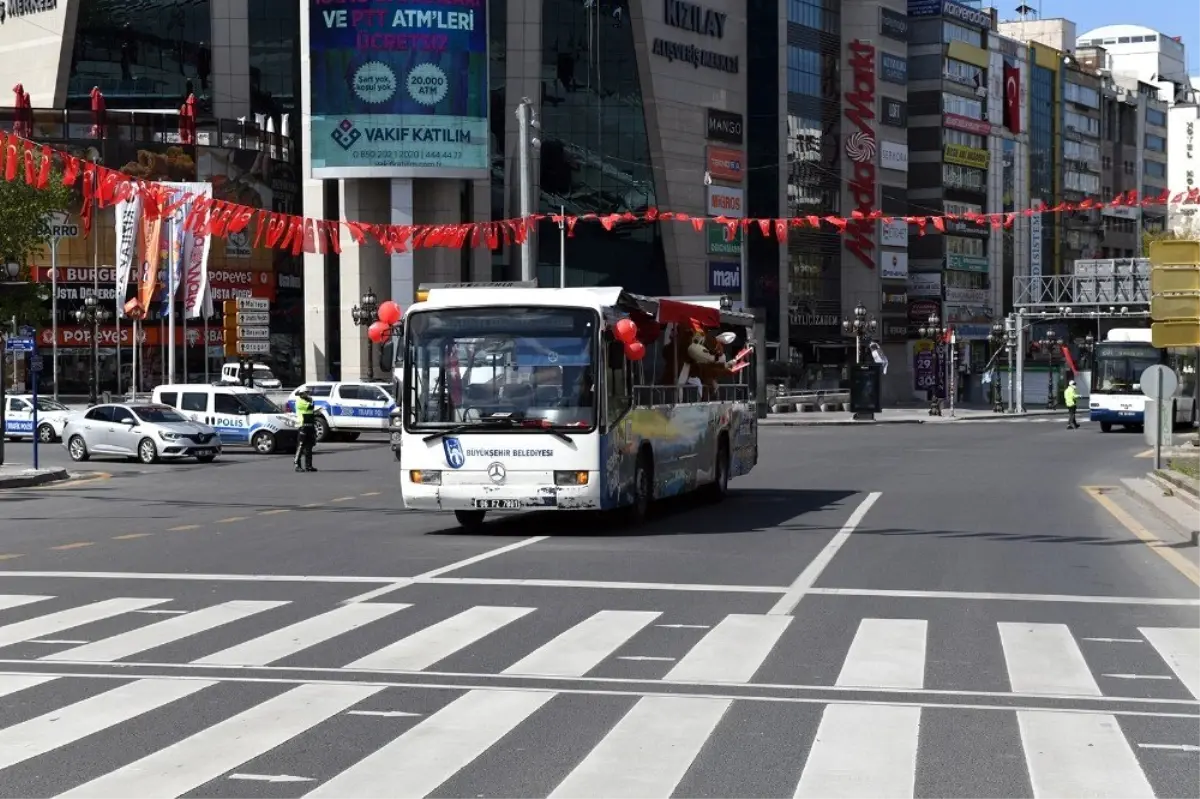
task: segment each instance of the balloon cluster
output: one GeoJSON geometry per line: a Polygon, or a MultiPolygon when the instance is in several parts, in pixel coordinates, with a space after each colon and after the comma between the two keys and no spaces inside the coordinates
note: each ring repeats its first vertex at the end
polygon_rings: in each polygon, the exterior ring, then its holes
{"type": "Polygon", "coordinates": [[[614,325],[614,337],[623,343],[626,357],[632,361],[640,361],[645,357],[646,351],[644,344],[638,340],[638,329],[636,324],[628,318],[623,318],[614,325]]]}
{"type": "Polygon", "coordinates": [[[399,322],[402,316],[402,312],[399,306],[394,302],[389,300],[382,303],[379,307],[377,314],[378,320],[370,325],[367,332],[369,340],[377,344],[383,344],[391,337],[393,326],[399,322]]]}

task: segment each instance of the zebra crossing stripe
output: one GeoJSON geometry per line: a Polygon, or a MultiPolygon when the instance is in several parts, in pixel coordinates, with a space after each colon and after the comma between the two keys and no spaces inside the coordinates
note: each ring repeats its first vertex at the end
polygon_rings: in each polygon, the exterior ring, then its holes
{"type": "Polygon", "coordinates": [[[2,697],[59,679],[57,676],[50,676],[19,674],[0,674],[0,697],[2,697]]]}
{"type": "Polygon", "coordinates": [[[1092,799],[1153,799],[1155,794],[1114,716],[1101,714],[1080,714],[1050,711],[1017,711],[1021,739],[1035,799],[1049,799],[1067,796],[1086,796],[1092,799]]]}
{"type": "Polygon", "coordinates": [[[282,601],[232,601],[177,616],[134,630],[43,657],[42,660],[57,661],[112,662],[192,636],[256,614],[288,604],[282,601]]]}
{"type": "Polygon", "coordinates": [[[618,611],[604,610],[575,625],[502,672],[506,674],[544,676],[580,677],[584,676],[662,614],[656,611],[618,611]]]}
{"type": "Polygon", "coordinates": [[[473,690],[460,697],[381,748],[306,795],[336,799],[355,796],[388,799],[429,796],[443,783],[476,759],[554,697],[552,692],[473,690]]]}
{"type": "Polygon", "coordinates": [[[119,687],[29,720],[0,730],[0,769],[4,769],[49,752],[196,693],[217,683],[212,681],[153,679],[142,679],[119,687]]]}
{"type": "Polygon", "coordinates": [[[927,621],[912,619],[882,619],[864,618],[860,623],[836,682],[838,687],[875,687],[905,689],[920,689],[924,687],[927,633],[927,621]]]}
{"type": "Polygon", "coordinates": [[[1138,628],[1141,633],[1184,685],[1195,699],[1200,699],[1200,629],[1172,628],[1138,628]]]}
{"type": "Polygon", "coordinates": [[[48,596],[20,595],[0,595],[0,610],[5,610],[47,600],[53,598],[48,596]]]}
{"type": "Polygon", "coordinates": [[[749,683],[794,618],[789,616],[766,616],[743,614],[732,614],[727,616],[702,638],[664,678],[671,681],[749,683]]]}
{"type": "Polygon", "coordinates": [[[1100,697],[1102,694],[1075,640],[1065,624],[1003,623],[997,623],[1012,690],[1017,693],[1100,697]]]}
{"type": "MultiPolygon", "coordinates": [[[[282,744],[359,702],[383,690],[383,686],[304,684],[141,759],[64,793],[61,797],[100,799],[160,799],[165,796],[179,797],[282,744]]],[[[403,783],[393,775],[395,783],[403,783]]]]}
{"type": "Polygon", "coordinates": [[[534,608],[476,606],[435,624],[372,653],[349,664],[346,668],[380,671],[421,671],[534,611],[534,608]]]}
{"type": "Polygon", "coordinates": [[[671,796],[731,704],[733,700],[698,697],[657,697],[641,698],[550,795],[550,799],[591,799],[602,796],[611,799],[636,799],[671,796]]]}
{"type": "Polygon", "coordinates": [[[798,799],[873,799],[884,796],[896,799],[911,799],[914,795],[921,708],[908,706],[830,704],[825,708],[794,796],[798,799]]]}
{"type": "Polygon", "coordinates": [[[114,598],[56,612],[0,627],[0,646],[5,646],[56,634],[62,631],[140,609],[172,601],[168,599],[132,598],[114,598]]]}

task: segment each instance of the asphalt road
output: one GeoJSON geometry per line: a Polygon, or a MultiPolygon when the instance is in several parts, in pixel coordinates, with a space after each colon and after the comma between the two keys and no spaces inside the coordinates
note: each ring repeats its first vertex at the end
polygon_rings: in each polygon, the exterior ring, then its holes
{"type": "Polygon", "coordinates": [[[318,474],[294,474],[288,458],[230,454],[210,466],[92,461],[90,480],[0,494],[0,797],[591,796],[1200,797],[1200,608],[1194,547],[1149,545],[1157,524],[1110,486],[1147,468],[1140,437],[1031,422],[763,429],[761,463],[719,507],[674,501],[643,529],[627,530],[602,517],[558,514],[510,517],[469,536],[448,516],[403,511],[392,454],[381,443],[332,444],[317,451],[318,474]]]}

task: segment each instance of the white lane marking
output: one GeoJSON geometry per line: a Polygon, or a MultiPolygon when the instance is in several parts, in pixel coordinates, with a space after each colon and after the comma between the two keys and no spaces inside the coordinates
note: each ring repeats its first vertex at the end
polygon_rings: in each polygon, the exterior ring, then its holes
{"type": "Polygon", "coordinates": [[[743,614],[730,614],[705,635],[663,679],[669,681],[700,681],[746,683],[752,679],[792,621],[790,616],[770,616],[743,614]]]}
{"type": "Polygon", "coordinates": [[[620,611],[602,610],[570,628],[503,671],[507,675],[582,677],[594,668],[662,614],[656,611],[620,611]]]}
{"type": "Polygon", "coordinates": [[[659,662],[674,662],[677,658],[661,656],[618,656],[617,660],[636,661],[659,662]]]}
{"type": "Polygon", "coordinates": [[[1143,639],[1104,638],[1090,637],[1086,637],[1081,640],[1092,642],[1117,643],[1144,643],[1143,639]]]}
{"type": "Polygon", "coordinates": [[[626,591],[655,591],[715,593],[782,594],[789,590],[783,586],[762,586],[758,585],[669,583],[602,581],[504,578],[438,577],[434,578],[412,578],[413,584],[480,586],[496,586],[560,588],[575,589],[606,589],[626,591]]]}
{"type": "Polygon", "coordinates": [[[1162,750],[1188,752],[1200,752],[1200,746],[1188,744],[1154,744],[1138,743],[1139,748],[1157,750],[1162,750]]]}
{"type": "Polygon", "coordinates": [[[435,578],[445,574],[549,539],[551,536],[535,536],[458,561],[423,573],[411,578],[404,578],[348,599],[343,602],[348,603],[359,603],[374,599],[400,589],[407,587],[417,580],[435,578]]]}
{"type": "Polygon", "coordinates": [[[710,625],[688,624],[660,624],[655,626],[655,627],[667,629],[710,629],[710,625]]]}
{"type": "Polygon", "coordinates": [[[803,597],[813,586],[877,500],[881,497],[881,492],[871,492],[857,507],[842,527],[801,573],[767,615],[787,615],[792,613],[803,597]]]}
{"type": "Polygon", "coordinates": [[[128,799],[155,799],[166,796],[179,797],[284,743],[382,690],[382,686],[310,685],[302,685],[145,757],[64,793],[61,797],[124,797],[128,799]]]}
{"type": "Polygon", "coordinates": [[[551,692],[477,690],[467,693],[306,795],[339,799],[352,796],[372,797],[376,799],[428,796],[447,780],[482,754],[548,702],[556,695],[551,692]]]}
{"type": "Polygon", "coordinates": [[[86,640],[76,639],[38,639],[25,642],[27,643],[35,644],[58,645],[80,645],[90,643],[86,640]]]}
{"type": "Polygon", "coordinates": [[[235,773],[228,776],[226,779],[244,781],[251,781],[273,783],[289,783],[312,782],[316,779],[291,775],[272,775],[245,773],[235,773]]]}
{"type": "Polygon", "coordinates": [[[56,612],[0,627],[0,647],[42,637],[146,607],[172,601],[168,599],[146,598],[114,598],[56,612]]]}
{"type": "Polygon", "coordinates": [[[924,688],[927,637],[927,621],[922,619],[885,619],[863,618],[860,623],[836,682],[838,686],[905,688],[924,688]]]}
{"type": "Polygon", "coordinates": [[[348,664],[348,668],[384,671],[419,671],[425,669],[484,638],[534,611],[534,608],[514,607],[474,606],[454,616],[434,624],[348,664]]]}
{"type": "Polygon", "coordinates": [[[21,577],[117,580],[186,581],[199,582],[273,582],[296,583],[310,582],[331,583],[389,583],[405,578],[389,577],[294,575],[247,574],[154,573],[150,572],[114,572],[6,570],[0,573],[0,577],[21,577]]]}
{"type": "Polygon", "coordinates": [[[1095,799],[1153,799],[1155,794],[1115,718],[1104,715],[1088,715],[1057,711],[1019,711],[1017,715],[1023,749],[1035,799],[1072,796],[1085,796],[1095,799]]]}
{"type": "Polygon", "coordinates": [[[289,603],[284,601],[260,601],[234,600],[182,615],[177,615],[156,623],[44,657],[40,660],[92,662],[115,661],[181,640],[289,603]]]}
{"type": "Polygon", "coordinates": [[[616,799],[635,799],[671,796],[731,704],[729,701],[680,697],[666,698],[642,698],[604,737],[550,795],[551,799],[589,799],[600,796],[616,799]]]}
{"type": "MultiPolygon", "coordinates": [[[[0,595],[0,610],[5,610],[47,600],[53,598],[49,596],[33,595],[0,595]]],[[[0,576],[6,573],[0,572],[0,576]]]]}
{"type": "Polygon", "coordinates": [[[1174,678],[1167,675],[1143,675],[1127,673],[1123,674],[1111,673],[1101,675],[1109,678],[1131,680],[1170,680],[1174,678]]]}
{"type": "Polygon", "coordinates": [[[1193,697],[1200,699],[1200,629],[1186,628],[1139,628],[1139,632],[1143,634],[1167,665],[1184,684],[1193,697]]]}
{"type": "Polygon", "coordinates": [[[1061,694],[1098,697],[1103,695],[1095,681],[1078,645],[1065,624],[1011,623],[997,623],[1011,686],[1014,692],[1037,694],[1061,694]]]}
{"type": "Polygon", "coordinates": [[[346,715],[392,718],[418,717],[424,714],[402,711],[382,711],[360,710],[349,710],[346,715]]]}
{"type": "Polygon", "coordinates": [[[183,681],[168,679],[142,679],[0,730],[0,769],[5,769],[60,748],[196,693],[217,683],[213,681],[183,681]]]}
{"type": "Polygon", "coordinates": [[[181,615],[190,612],[186,610],[167,610],[151,609],[149,610],[140,610],[134,611],[135,613],[155,615],[181,615]]]}
{"type": "Polygon", "coordinates": [[[0,674],[0,698],[11,694],[47,683],[59,678],[59,675],[4,674],[0,674]]]}
{"type": "Polygon", "coordinates": [[[1013,601],[1043,603],[1106,604],[1144,606],[1200,607],[1200,599],[1182,598],[1124,597],[1120,596],[1000,593],[994,592],[938,591],[844,588],[811,588],[806,593],[814,595],[896,598],[1001,601],[1013,601]]]}
{"type": "Polygon", "coordinates": [[[308,618],[192,662],[197,665],[262,666],[282,659],[405,609],[412,606],[405,604],[361,603],[352,605],[342,605],[328,612],[308,618]]]}
{"type": "Polygon", "coordinates": [[[798,799],[817,797],[824,799],[874,799],[878,797],[914,797],[915,778],[921,709],[916,707],[880,707],[840,704],[831,704],[825,708],[794,796],[798,799]]]}

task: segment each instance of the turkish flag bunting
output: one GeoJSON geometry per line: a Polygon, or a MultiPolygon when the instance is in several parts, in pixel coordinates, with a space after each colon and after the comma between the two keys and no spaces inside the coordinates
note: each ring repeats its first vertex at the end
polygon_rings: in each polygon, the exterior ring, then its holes
{"type": "Polygon", "coordinates": [[[1015,134],[1019,134],[1021,130],[1020,119],[1020,71],[1018,67],[1006,65],[1003,70],[1004,78],[1004,100],[1003,123],[1006,128],[1015,134]]]}

